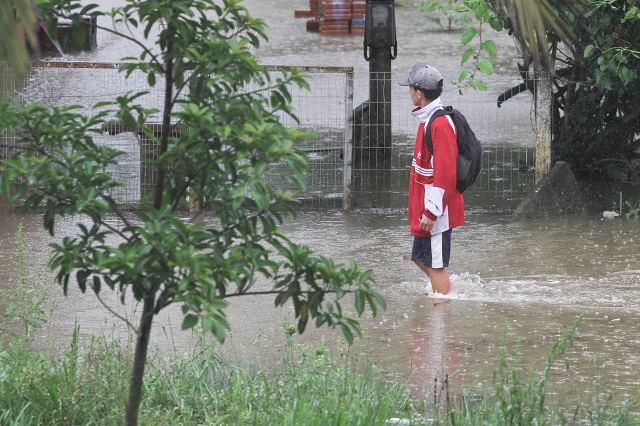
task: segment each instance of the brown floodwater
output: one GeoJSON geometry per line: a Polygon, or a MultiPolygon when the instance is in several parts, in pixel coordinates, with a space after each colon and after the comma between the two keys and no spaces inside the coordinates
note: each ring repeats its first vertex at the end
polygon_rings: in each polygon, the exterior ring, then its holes
{"type": "MultiPolygon", "coordinates": [[[[431,296],[429,283],[416,267],[402,258],[410,249],[411,242],[403,209],[366,209],[349,213],[307,211],[283,225],[283,232],[293,240],[310,246],[318,253],[345,263],[355,260],[363,267],[373,269],[377,285],[389,306],[375,318],[363,317],[363,335],[349,351],[361,365],[374,365],[382,371],[408,377],[415,397],[433,391],[436,378],[440,383],[448,374],[451,392],[459,393],[463,388],[474,394],[490,388],[492,375],[498,365],[503,338],[509,343],[508,360],[520,359],[523,366],[542,369],[552,343],[583,314],[573,347],[567,354],[571,369],[565,372],[563,360],[554,368],[550,399],[589,400],[612,391],[620,400],[636,396],[640,375],[636,367],[640,358],[639,309],[640,287],[640,225],[628,219],[604,219],[597,215],[577,215],[537,221],[514,221],[509,215],[469,212],[468,224],[454,231],[450,270],[453,290],[445,299],[431,296]]],[[[286,349],[285,326],[295,324],[290,308],[275,309],[270,297],[247,297],[233,300],[227,312],[232,328],[229,340],[219,349],[230,362],[276,368],[286,349]]],[[[51,317],[33,343],[39,349],[55,344],[64,351],[76,324],[85,336],[105,335],[127,340],[131,335],[121,321],[113,317],[92,294],[83,295],[72,286],[66,298],[54,283],[45,306],[51,317]]],[[[1,289],[8,292],[18,284],[17,228],[22,224],[29,275],[46,274],[45,264],[51,239],[42,229],[40,216],[4,213],[0,230],[1,289]]],[[[167,354],[191,352],[194,337],[179,330],[181,316],[177,308],[161,313],[154,327],[154,347],[167,354]]],[[[293,342],[314,345],[330,344],[336,350],[346,350],[338,333],[329,329],[308,329],[304,336],[296,336],[293,342]]],[[[120,305],[116,294],[103,293],[104,301],[123,317],[135,318],[135,304],[120,305]]],[[[58,238],[75,231],[75,221],[65,221],[57,227],[58,238]]],[[[353,312],[353,306],[345,302],[346,311],[353,312]]],[[[13,330],[19,332],[19,324],[13,324],[13,330]]]]}

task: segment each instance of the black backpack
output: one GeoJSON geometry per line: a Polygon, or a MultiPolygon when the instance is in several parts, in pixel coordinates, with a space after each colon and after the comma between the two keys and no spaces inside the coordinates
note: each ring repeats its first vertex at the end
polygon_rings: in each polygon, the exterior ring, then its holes
{"type": "Polygon", "coordinates": [[[457,177],[456,187],[461,194],[466,190],[466,188],[473,184],[477,178],[481,170],[482,162],[482,147],[480,142],[476,137],[463,114],[449,105],[448,106],[443,109],[435,111],[429,121],[425,131],[425,142],[430,153],[433,153],[433,143],[431,137],[431,126],[435,118],[445,115],[450,115],[456,128],[458,152],[457,167],[456,173],[457,177]]]}

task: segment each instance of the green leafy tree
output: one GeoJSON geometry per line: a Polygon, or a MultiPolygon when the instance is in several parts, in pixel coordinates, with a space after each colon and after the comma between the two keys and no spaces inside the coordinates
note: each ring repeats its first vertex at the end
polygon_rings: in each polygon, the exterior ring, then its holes
{"type": "Polygon", "coordinates": [[[15,72],[18,77],[24,76],[28,70],[30,60],[26,42],[34,46],[36,42],[35,31],[35,26],[36,20],[33,8],[33,4],[31,0],[0,0],[0,61],[6,61],[15,72]]]}
{"type": "Polygon", "coordinates": [[[552,159],[568,161],[581,179],[588,179],[594,176],[598,179],[619,177],[621,170],[625,172],[625,180],[640,182],[640,100],[636,95],[640,89],[640,0],[463,0],[464,5],[472,11],[477,23],[464,30],[461,39],[462,44],[472,46],[464,52],[461,60],[462,68],[458,83],[461,89],[468,87],[484,90],[487,85],[477,76],[493,74],[491,61],[497,52],[497,44],[485,37],[482,28],[488,23],[495,31],[507,31],[514,39],[523,61],[517,65],[524,82],[499,96],[498,105],[524,91],[534,91],[536,72],[549,71],[554,81],[552,159]]]}
{"type": "Polygon", "coordinates": [[[640,87],[640,1],[636,0],[541,0],[535,25],[523,26],[528,9],[521,5],[513,6],[501,15],[514,36],[522,52],[523,63],[519,66],[523,80],[522,87],[532,90],[535,67],[551,72],[554,87],[552,156],[554,160],[566,160],[581,179],[615,179],[621,170],[626,171],[625,180],[640,181],[640,101],[636,95],[640,87]]]}
{"type": "MultiPolygon", "coordinates": [[[[154,48],[128,35],[122,35],[141,47],[139,58],[128,58],[123,73],[145,73],[150,86],[162,86],[164,100],[160,112],[140,106],[144,93],[130,93],[97,105],[95,116],[80,115],[73,107],[47,108],[37,105],[6,104],[0,110],[0,131],[17,135],[16,154],[1,163],[0,192],[13,203],[23,200],[25,209],[43,209],[43,226],[53,236],[57,218],[69,216],[89,217],[89,225],[78,223],[78,233],[52,245],[51,264],[65,293],[73,279],[83,292],[88,289],[99,295],[106,288],[120,292],[123,303],[129,296],[142,304],[133,363],[125,423],[136,425],[148,346],[154,316],[169,305],[179,304],[184,315],[183,330],[200,324],[222,343],[229,328],[224,312],[230,297],[261,294],[274,294],[276,306],[292,305],[300,334],[311,320],[318,326],[340,327],[349,343],[360,330],[357,320],[343,313],[342,303],[347,292],[353,294],[358,317],[369,307],[373,315],[386,304],[373,287],[372,272],[352,265],[339,265],[286,238],[278,227],[293,211],[294,194],[272,188],[264,177],[274,163],[287,165],[281,177],[303,189],[306,161],[298,146],[305,136],[280,124],[279,114],[293,115],[288,86],[308,87],[302,75],[295,69],[274,80],[249,52],[265,39],[262,21],[251,18],[238,0],[144,0],[132,1],[106,14],[117,24],[141,28],[146,36],[159,29],[154,48]],[[127,214],[109,194],[119,184],[105,169],[118,161],[122,152],[96,143],[93,137],[111,122],[123,123],[135,133],[144,133],[155,145],[155,157],[149,165],[157,170],[158,179],[142,210],[127,214]],[[211,220],[189,221],[187,214],[189,194],[196,194],[202,209],[212,216],[211,220]],[[159,133],[148,126],[152,115],[160,113],[163,129],[159,133]],[[268,290],[251,289],[260,276],[274,282],[268,290]],[[123,226],[113,225],[116,217],[123,226]]],[[[98,9],[95,5],[81,7],[76,0],[41,3],[45,16],[77,20],[79,15],[98,9]]],[[[113,25],[100,28],[115,32],[113,25]]]]}

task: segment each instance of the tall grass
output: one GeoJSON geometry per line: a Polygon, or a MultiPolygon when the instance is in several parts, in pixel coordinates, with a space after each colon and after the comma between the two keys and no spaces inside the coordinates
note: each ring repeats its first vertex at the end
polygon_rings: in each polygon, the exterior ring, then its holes
{"type": "Polygon", "coordinates": [[[18,282],[14,290],[10,293],[3,292],[0,288],[0,300],[4,309],[0,318],[0,331],[5,332],[10,326],[19,324],[22,331],[19,335],[26,340],[30,340],[32,332],[41,328],[46,321],[50,312],[45,311],[45,307],[49,293],[49,285],[46,281],[44,275],[40,275],[33,277],[28,274],[28,267],[24,241],[22,235],[22,223],[18,227],[16,244],[18,253],[18,282]]]}
{"type": "MultiPolygon", "coordinates": [[[[507,335],[505,331],[500,355],[493,379],[493,389],[491,393],[487,393],[481,398],[465,396],[453,403],[447,394],[444,398],[444,402],[432,412],[436,424],[467,425],[545,425],[549,424],[574,425],[578,424],[595,425],[640,425],[640,416],[631,414],[631,410],[637,407],[637,401],[626,401],[617,407],[613,405],[611,395],[606,397],[604,404],[599,403],[594,405],[580,404],[575,408],[549,406],[546,402],[547,387],[553,366],[564,359],[567,371],[571,367],[563,355],[573,346],[573,340],[583,316],[582,314],[572,326],[565,330],[558,341],[553,344],[547,357],[542,374],[537,374],[533,371],[526,371],[521,363],[519,347],[515,347],[515,353],[511,354],[506,343],[507,335]]],[[[445,385],[444,392],[449,393],[445,385]]]]}
{"type": "MultiPolygon", "coordinates": [[[[406,424],[504,425],[575,424],[640,424],[638,418],[630,415],[631,405],[625,404],[616,408],[608,403],[601,406],[581,406],[567,412],[555,411],[545,405],[546,373],[542,377],[524,379],[519,366],[507,364],[503,355],[496,376],[494,394],[486,394],[479,402],[464,397],[454,402],[447,397],[438,399],[440,405],[426,407],[410,399],[404,382],[383,380],[372,368],[360,373],[343,357],[331,357],[325,345],[317,348],[297,347],[292,351],[296,358],[289,358],[285,370],[275,373],[230,367],[210,350],[204,350],[195,356],[170,362],[162,359],[152,359],[146,380],[140,422],[145,425],[222,424],[257,425],[382,425],[392,418],[406,419],[406,424]]],[[[0,425],[57,425],[80,424],[114,425],[121,424],[127,394],[130,348],[99,338],[83,341],[77,328],[70,348],[60,360],[48,353],[32,353],[23,343],[2,341],[0,364],[0,425]]],[[[564,335],[549,357],[549,362],[562,351],[564,335]]]]}
{"type": "MultiPolygon", "coordinates": [[[[405,384],[382,381],[373,370],[358,374],[348,363],[337,361],[330,356],[325,346],[314,350],[300,347],[298,359],[278,374],[230,367],[211,351],[204,351],[195,357],[170,362],[153,358],[146,379],[139,423],[145,425],[189,425],[194,424],[229,425],[265,425],[269,424],[298,425],[340,424],[347,425],[384,425],[388,418],[410,416],[413,409],[405,384]]],[[[62,425],[77,424],[116,425],[122,423],[128,385],[130,350],[103,338],[92,339],[83,343],[77,328],[70,350],[59,360],[47,353],[32,353],[23,345],[3,342],[0,363],[0,425],[62,425]]]]}
{"type": "MultiPolygon", "coordinates": [[[[200,345],[198,353],[176,360],[152,358],[147,372],[140,418],[141,425],[385,425],[390,423],[422,425],[528,425],[561,424],[615,425],[640,424],[640,418],[631,414],[633,405],[628,403],[615,407],[610,400],[599,406],[582,405],[564,410],[546,405],[545,395],[550,366],[570,347],[576,324],[566,332],[551,350],[543,373],[526,378],[517,360],[509,364],[507,348],[503,350],[496,373],[493,391],[478,398],[450,398],[445,384],[436,405],[410,399],[407,384],[397,380],[383,379],[373,367],[359,372],[348,355],[332,356],[326,346],[313,347],[290,344],[282,371],[273,372],[229,366],[217,355],[215,349],[200,345]]],[[[59,359],[48,353],[33,353],[22,343],[2,341],[0,356],[0,425],[121,425],[127,394],[131,353],[129,345],[98,338],[82,338],[77,327],[69,350],[59,359]]]]}

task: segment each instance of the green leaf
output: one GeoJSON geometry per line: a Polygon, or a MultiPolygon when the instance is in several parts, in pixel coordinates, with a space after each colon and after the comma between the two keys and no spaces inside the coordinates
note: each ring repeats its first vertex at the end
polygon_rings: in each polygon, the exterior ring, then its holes
{"type": "Polygon", "coordinates": [[[469,44],[477,34],[477,30],[474,28],[469,28],[463,32],[461,39],[461,44],[465,45],[469,44]]]}
{"type": "Polygon", "coordinates": [[[8,198],[10,198],[10,180],[8,175],[5,171],[5,173],[0,174],[0,191],[3,197],[8,198]]]}
{"type": "Polygon", "coordinates": [[[355,304],[358,315],[362,315],[365,305],[365,298],[363,292],[360,290],[356,290],[355,295],[355,304]]]}
{"type": "Polygon", "coordinates": [[[345,324],[341,323],[340,325],[343,335],[345,338],[348,344],[351,345],[353,344],[354,337],[352,332],[350,328],[345,324]]]}
{"type": "Polygon", "coordinates": [[[619,77],[623,84],[628,84],[631,80],[632,76],[632,72],[625,66],[620,66],[618,72],[619,77]]]}
{"type": "Polygon", "coordinates": [[[441,20],[438,18],[430,16],[426,16],[422,17],[418,23],[418,24],[423,25],[426,23],[434,24],[440,26],[442,26],[441,20]]]}
{"type": "Polygon", "coordinates": [[[488,41],[484,41],[481,45],[481,48],[486,51],[489,55],[491,57],[495,57],[497,54],[497,46],[494,41],[490,40],[486,40],[488,41]]]}
{"type": "Polygon", "coordinates": [[[461,65],[465,64],[469,59],[475,52],[476,51],[472,48],[470,48],[464,51],[463,53],[461,63],[461,65]]]}
{"type": "Polygon", "coordinates": [[[503,30],[504,28],[502,19],[492,18],[489,20],[489,24],[491,28],[497,32],[499,32],[503,30]]]}
{"type": "Polygon", "coordinates": [[[467,68],[463,68],[458,79],[459,84],[460,83],[464,81],[469,74],[470,72],[471,71],[467,68]]]}
{"type": "Polygon", "coordinates": [[[51,199],[47,200],[46,210],[45,214],[43,218],[44,227],[49,233],[52,237],[54,234],[54,228],[56,208],[56,203],[51,199]]]}
{"type": "Polygon", "coordinates": [[[440,11],[444,10],[443,6],[438,3],[439,2],[433,1],[424,1],[419,5],[418,10],[419,13],[431,13],[436,11],[440,11]]]}
{"type": "Polygon", "coordinates": [[[476,88],[481,91],[487,91],[487,87],[484,81],[477,79],[475,80],[476,86],[476,88]]]}
{"type": "MultiPolygon", "coordinates": [[[[100,7],[96,4],[91,4],[84,6],[79,12],[80,15],[86,15],[90,13],[91,13],[91,11],[100,7]]],[[[99,12],[98,10],[98,14],[102,14],[99,12]]],[[[95,13],[97,12],[92,12],[95,13]]]]}
{"type": "Polygon", "coordinates": [[[83,293],[86,291],[86,287],[87,279],[90,274],[91,273],[83,269],[80,269],[76,274],[76,278],[78,285],[80,289],[83,293]]]}
{"type": "Polygon", "coordinates": [[[190,313],[184,316],[181,328],[183,330],[187,330],[193,328],[198,322],[198,317],[195,315],[190,313]]]}
{"type": "Polygon", "coordinates": [[[306,327],[308,321],[308,317],[309,311],[308,306],[305,302],[300,307],[299,316],[298,327],[297,327],[299,335],[303,333],[306,327]]]}
{"type": "Polygon", "coordinates": [[[370,280],[373,274],[373,270],[369,269],[368,269],[363,272],[362,272],[358,278],[357,284],[360,286],[364,285],[366,282],[370,280]]]}
{"type": "Polygon", "coordinates": [[[104,276],[104,280],[108,287],[112,290],[114,290],[116,282],[110,277],[108,276],[104,276]]]}
{"type": "Polygon", "coordinates": [[[71,31],[72,39],[75,46],[81,48],[85,43],[87,26],[81,19],[77,19],[72,22],[71,31]]]}
{"type": "Polygon", "coordinates": [[[488,60],[487,59],[483,59],[478,62],[477,66],[480,71],[486,75],[492,75],[493,73],[493,67],[492,63],[488,60]]]}
{"type": "Polygon", "coordinates": [[[595,50],[595,46],[591,44],[587,45],[584,51],[584,57],[587,58],[591,57],[594,54],[595,50]]]}

